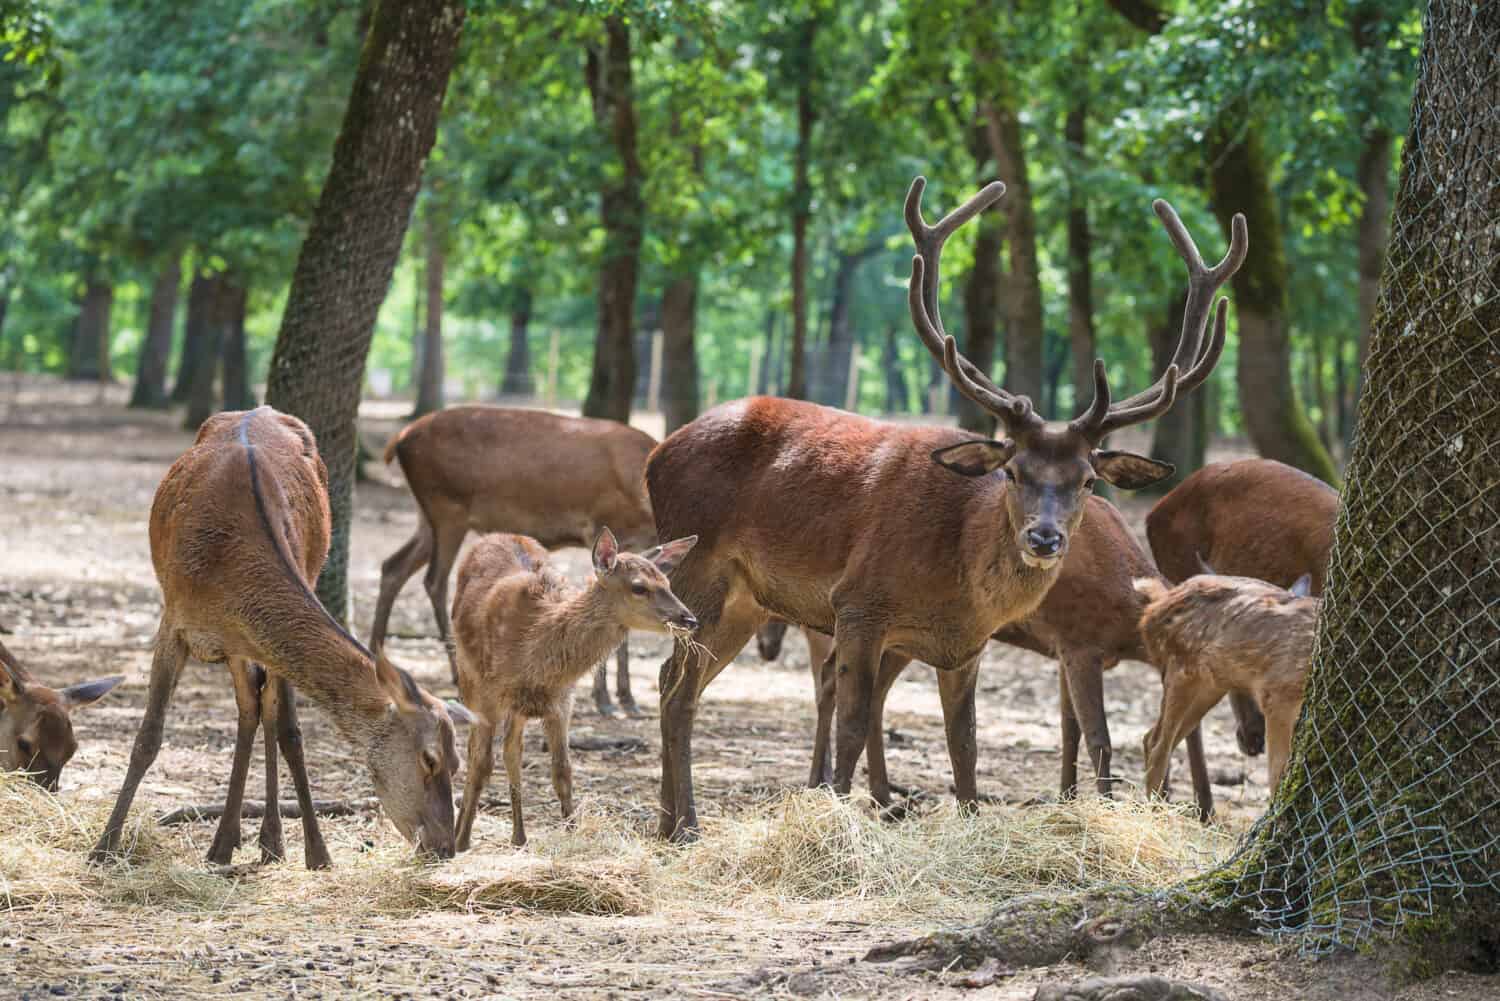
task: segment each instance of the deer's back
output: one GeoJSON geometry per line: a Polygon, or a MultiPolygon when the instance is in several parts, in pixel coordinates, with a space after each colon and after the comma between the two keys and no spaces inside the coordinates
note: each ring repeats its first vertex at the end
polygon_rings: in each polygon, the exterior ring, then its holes
{"type": "Polygon", "coordinates": [[[462,405],[444,410],[412,423],[400,432],[392,447],[412,492],[434,518],[461,517],[470,529],[485,532],[504,531],[532,536],[545,546],[590,545],[598,528],[607,525],[630,544],[647,544],[655,539],[641,476],[646,458],[656,443],[649,435],[616,422],[563,416],[535,410],[462,405]]]}
{"type": "Polygon", "coordinates": [[[508,533],[495,533],[483,535],[460,561],[452,611],[452,624],[460,652],[460,675],[469,672],[481,677],[520,670],[525,666],[518,658],[527,634],[540,615],[566,592],[565,582],[548,564],[548,551],[532,538],[508,533]]]}
{"type": "Polygon", "coordinates": [[[1200,572],[1199,557],[1220,574],[1258,578],[1286,588],[1304,573],[1313,574],[1313,594],[1322,593],[1340,497],[1330,486],[1301,471],[1273,460],[1256,458],[1204,466],[1160,500],[1147,517],[1147,530],[1153,554],[1166,577],[1178,582],[1200,572]]]}

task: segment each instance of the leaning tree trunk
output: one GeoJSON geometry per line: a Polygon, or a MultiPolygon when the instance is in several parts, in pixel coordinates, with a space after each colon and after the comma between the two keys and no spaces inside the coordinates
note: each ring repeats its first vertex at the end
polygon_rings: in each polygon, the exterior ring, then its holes
{"type": "Polygon", "coordinates": [[[109,283],[91,278],[87,281],[71,345],[68,372],[68,379],[109,381],[112,377],[109,358],[110,316],[113,298],[113,288],[109,283]]]}
{"type": "Polygon", "coordinates": [[[1245,123],[1251,111],[1240,101],[1211,128],[1206,146],[1210,162],[1210,202],[1226,236],[1234,213],[1245,213],[1255,247],[1233,279],[1238,336],[1237,381],[1242,420],[1253,445],[1261,455],[1294,466],[1337,486],[1337,472],[1295,393],[1291,375],[1288,306],[1288,279],[1283,232],[1270,179],[1269,163],[1256,125],[1245,123]]]}
{"type": "Polygon", "coordinates": [[[249,377],[245,326],[248,306],[248,290],[244,285],[226,278],[222,308],[221,374],[222,380],[223,410],[241,410],[253,408],[256,404],[249,377]]]}
{"type": "Polygon", "coordinates": [[[792,330],[787,381],[783,394],[788,398],[803,399],[807,397],[808,269],[808,229],[811,217],[812,195],[810,176],[811,140],[816,118],[813,90],[814,48],[818,21],[810,17],[804,23],[797,37],[792,69],[797,75],[797,141],[794,156],[791,210],[793,245],[791,268],[792,303],[792,330]]]}
{"type": "Polygon", "coordinates": [[[509,349],[500,391],[502,396],[532,396],[536,390],[531,371],[529,344],[529,328],[532,306],[532,294],[530,288],[524,285],[513,288],[511,295],[509,349]]]}
{"type": "Polygon", "coordinates": [[[699,409],[698,384],[698,366],[696,354],[696,305],[698,285],[698,276],[694,273],[680,276],[671,280],[663,291],[661,306],[661,320],[663,335],[663,369],[660,402],[667,434],[695,419],[699,409]]]}
{"type": "Polygon", "coordinates": [[[426,308],[417,396],[412,417],[420,417],[444,408],[444,384],[445,369],[442,333],[444,272],[445,266],[444,222],[436,205],[429,205],[424,220],[426,308]]]}
{"type": "Polygon", "coordinates": [[[208,322],[208,315],[214,290],[214,277],[195,268],[189,288],[184,323],[183,347],[178,362],[177,376],[171,395],[171,403],[185,403],[191,394],[199,366],[213,364],[216,347],[211,351],[209,342],[211,331],[208,322]]]}
{"type": "MultiPolygon", "coordinates": [[[[1000,261],[1004,240],[1001,217],[995,212],[980,213],[976,224],[973,263],[964,283],[964,335],[963,354],[985,374],[991,373],[994,365],[1000,304],[999,298],[1001,277],[1000,261]]],[[[965,429],[989,436],[994,433],[997,418],[964,396],[959,396],[956,404],[959,426],[965,429]]],[[[970,150],[980,165],[981,183],[987,183],[992,177],[983,169],[988,162],[990,150],[984,128],[978,128],[970,143],[970,150]]]]}
{"type": "Polygon", "coordinates": [[[997,102],[984,102],[989,140],[1000,178],[1006,185],[1006,195],[1001,205],[1006,215],[1006,238],[1009,260],[1004,307],[1007,313],[1005,360],[1005,387],[1010,392],[1040,402],[1042,393],[1044,332],[1043,307],[1034,210],[1017,110],[1007,93],[997,102]]]}
{"type": "Polygon", "coordinates": [[[606,18],[604,45],[588,48],[586,72],[596,126],[606,138],[618,160],[618,169],[607,170],[601,193],[601,221],[605,236],[600,269],[596,342],[590,386],[582,409],[584,415],[628,422],[636,374],[633,338],[636,289],[644,224],[643,171],[638,155],[629,28],[622,14],[606,18]]]}
{"type": "Polygon", "coordinates": [[[174,254],[162,268],[153,283],[148,312],[147,330],[137,365],[137,375],[129,406],[133,408],[162,409],[168,405],[169,399],[166,385],[167,371],[172,346],[175,315],[181,280],[181,259],[174,254]]]}
{"type": "Polygon", "coordinates": [[[269,372],[266,402],[305,420],[314,433],[328,471],[333,530],[330,552],[318,585],[318,595],[333,614],[344,619],[348,610],[347,568],[356,448],[356,420],[367,356],[378,310],[387,292],[435,133],[466,10],[461,0],[384,0],[376,6],[328,174],[298,260],[269,372]]]}

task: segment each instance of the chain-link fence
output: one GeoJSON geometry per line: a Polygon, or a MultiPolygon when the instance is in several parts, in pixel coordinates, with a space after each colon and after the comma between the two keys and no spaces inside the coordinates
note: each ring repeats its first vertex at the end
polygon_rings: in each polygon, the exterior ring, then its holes
{"type": "Polygon", "coordinates": [[[1228,871],[1235,874],[1235,904],[1248,907],[1271,933],[1298,933],[1308,951],[1356,945],[1420,919],[1437,935],[1463,934],[1451,924],[1455,907],[1500,907],[1500,626],[1500,5],[1434,0],[1426,14],[1424,45],[1355,446],[1351,457],[1304,710],[1287,776],[1269,812],[1250,833],[1228,871]]]}

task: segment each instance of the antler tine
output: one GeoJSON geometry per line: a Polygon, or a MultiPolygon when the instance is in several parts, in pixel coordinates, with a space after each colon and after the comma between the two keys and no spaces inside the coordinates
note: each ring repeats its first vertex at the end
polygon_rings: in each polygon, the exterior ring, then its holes
{"type": "Polygon", "coordinates": [[[1203,373],[1190,386],[1186,376],[1181,376],[1175,363],[1170,365],[1162,378],[1160,391],[1155,397],[1135,403],[1128,402],[1112,407],[1094,431],[1097,439],[1123,427],[1153,419],[1167,412],[1174,404],[1176,395],[1187,392],[1210,373],[1222,354],[1226,339],[1228,298],[1219,299],[1217,307],[1212,335],[1199,365],[1203,373]]]}
{"type": "Polygon", "coordinates": [[[923,256],[914,255],[912,276],[909,286],[909,305],[915,328],[924,345],[937,358],[957,389],[978,405],[1004,419],[1013,419],[1021,414],[1015,409],[1016,399],[993,385],[979,370],[958,353],[955,340],[933,324],[925,306],[923,292],[925,265],[923,256]]]}
{"type": "Polygon", "coordinates": [[[1004,182],[993,181],[933,225],[926,224],[921,212],[921,201],[926,185],[926,177],[918,175],[913,181],[905,201],[904,216],[918,252],[926,262],[926,281],[923,287],[924,305],[936,328],[943,330],[938,301],[939,281],[939,264],[942,249],[948,237],[964,224],[1000,199],[1006,191],[1004,182]]]}
{"type": "Polygon", "coordinates": [[[1102,359],[1096,358],[1093,367],[1095,387],[1094,396],[1087,410],[1072,421],[1071,425],[1075,430],[1086,431],[1101,424],[1110,410],[1110,391],[1107,379],[1106,365],[1102,359]]]}

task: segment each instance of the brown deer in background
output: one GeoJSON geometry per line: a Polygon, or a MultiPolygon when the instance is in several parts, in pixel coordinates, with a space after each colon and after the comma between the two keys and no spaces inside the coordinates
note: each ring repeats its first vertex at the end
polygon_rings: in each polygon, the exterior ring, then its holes
{"type": "Polygon", "coordinates": [[[163,596],[146,708],[121,790],[92,858],[101,862],[117,854],[123,826],[138,787],[160,749],[166,710],[187,657],[228,666],[236,694],[238,729],[225,810],[207,859],[226,864],[239,844],[242,797],[257,724],[264,726],[266,750],[266,811],[259,840],[265,861],[284,857],[277,792],[277,746],[287,761],[301,809],[307,868],[327,868],[331,861],[317,824],[305,764],[292,684],[327,715],[342,739],[353,745],[368,765],[380,803],[403,836],[424,851],[450,858],[454,853],[451,777],[458,767],[452,716],[468,721],[470,715],[454,702],[448,707],[420,689],[408,673],[366,650],[330,616],[311,590],[327,556],[331,527],[326,471],[311,431],[297,418],[263,407],[253,411],[219,413],[203,423],[193,446],[173,464],[156,491],[149,522],[152,561],[163,596]]]}
{"type": "Polygon", "coordinates": [[[114,676],[77,684],[61,689],[53,689],[38,682],[0,642],[0,771],[24,771],[35,782],[49,791],[57,791],[61,771],[77,751],[71,715],[76,710],[96,702],[123,680],[123,676],[114,676]]]}
{"type": "Polygon", "coordinates": [[[866,741],[876,680],[915,658],[939,668],[939,690],[959,800],[976,802],[974,676],[983,646],[998,628],[1032,613],[1054,581],[1096,476],[1131,490],[1157,481],[1171,468],[1143,457],[1098,447],[1111,431],[1157,417],[1209,375],[1222,350],[1226,304],[1220,305],[1212,336],[1204,337],[1215,291],[1238,267],[1247,245],[1244,220],[1236,216],[1229,256],[1213,269],[1205,267],[1184,227],[1164,201],[1155,208],[1191,274],[1181,342],[1164,375],[1148,390],[1112,405],[1103,362],[1095,362],[1096,397],[1082,415],[1068,423],[1045,423],[1026,398],[1009,395],[959,354],[938,317],[939,254],[951,232],[1001,197],[1003,184],[992,184],[932,227],[920,218],[921,177],[907,196],[906,217],[917,243],[908,302],[917,332],[960,391],[998,418],[1007,437],[985,442],[952,428],[911,428],[792,400],[751,398],[716,408],[674,433],[651,454],[645,475],[660,537],[696,534],[701,540],[674,576],[673,588],[702,623],[695,646],[679,642],[661,670],[663,753],[661,834],[691,838],[698,828],[691,776],[691,733],[699,695],[771,614],[835,636],[837,724],[834,788],[846,793],[866,741]]]}
{"type": "MultiPolygon", "coordinates": [[[[395,434],[385,449],[384,461],[398,460],[419,512],[417,533],[385,561],[369,644],[376,649],[383,644],[393,603],[403,586],[422,566],[427,566],[425,585],[443,641],[449,644],[451,631],[447,601],[449,575],[467,532],[507,532],[530,536],[549,549],[590,546],[603,524],[613,526],[625,547],[637,549],[656,544],[655,527],[643,483],[644,462],[657,441],[646,433],[614,421],[567,417],[538,410],[460,405],[418,419],[395,434]]],[[[640,714],[630,689],[627,645],[617,650],[617,692],[622,709],[634,717],[640,714]]],[[[594,677],[594,701],[601,716],[614,714],[602,659],[594,677]]],[[[450,669],[457,684],[457,668],[450,645],[450,669]]]]}
{"type": "Polygon", "coordinates": [[[1268,748],[1268,782],[1274,792],[1288,760],[1295,723],[1300,712],[1321,600],[1309,596],[1311,576],[1302,576],[1288,590],[1258,579],[1210,574],[1195,576],[1171,588],[1155,577],[1138,580],[1134,586],[1149,600],[1139,626],[1151,660],[1162,668],[1164,688],[1159,719],[1143,740],[1147,759],[1146,789],[1159,795],[1164,788],[1170,754],[1184,735],[1198,727],[1200,719],[1231,690],[1249,695],[1265,717],[1268,748]]]}
{"type": "Polygon", "coordinates": [[[493,771],[493,740],[497,726],[504,722],[504,761],[509,783],[513,845],[526,843],[521,804],[522,733],[527,719],[541,718],[551,754],[553,782],[565,820],[573,815],[572,776],[568,737],[574,685],[600,657],[623,642],[630,628],[661,632],[691,632],[698,622],[673,593],[666,576],[696,544],[694,537],[676,540],[638,555],[620,552],[614,535],[605,526],[593,546],[594,579],[584,588],[574,588],[547,564],[547,549],[532,538],[511,534],[483,535],[460,564],[453,608],[460,690],[467,704],[481,717],[470,729],[466,786],[458,828],[458,851],[467,851],[481,795],[493,771]]]}

